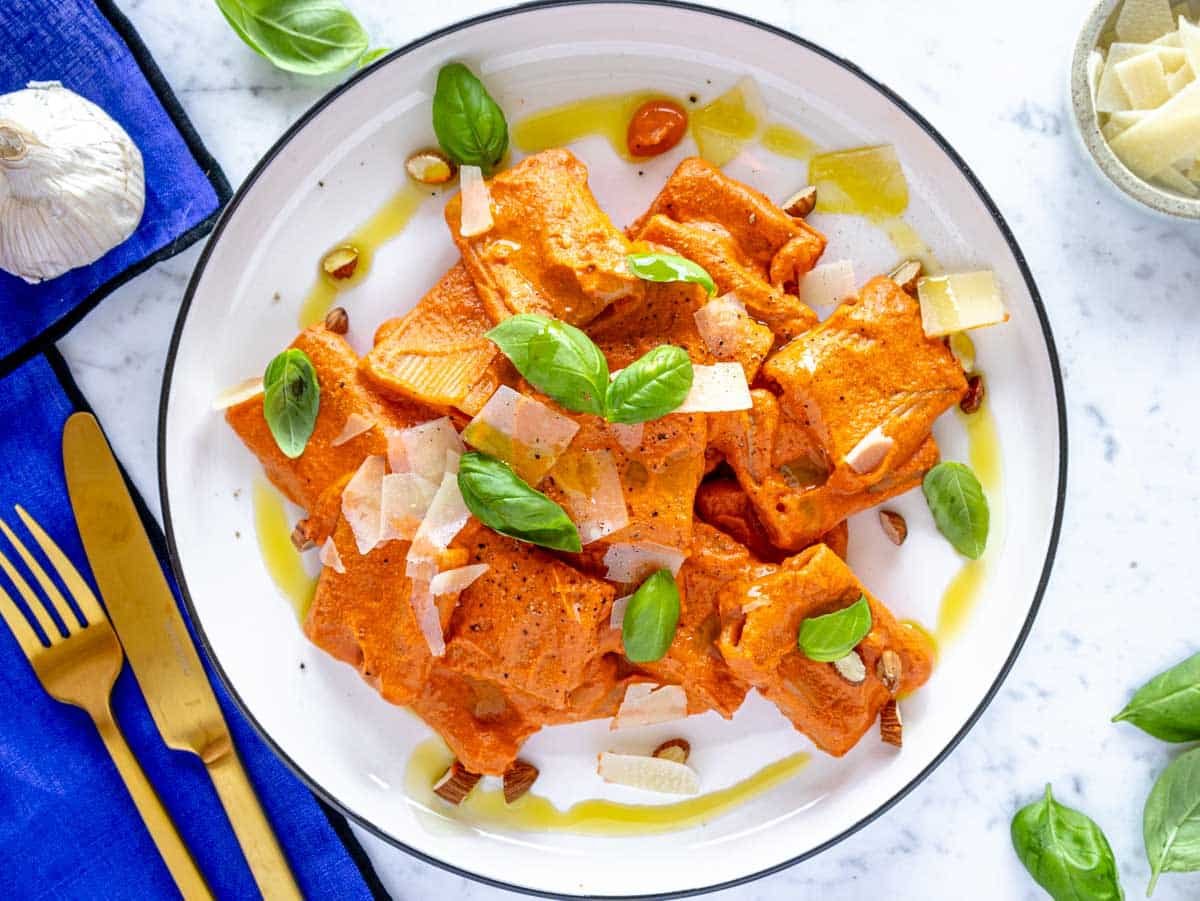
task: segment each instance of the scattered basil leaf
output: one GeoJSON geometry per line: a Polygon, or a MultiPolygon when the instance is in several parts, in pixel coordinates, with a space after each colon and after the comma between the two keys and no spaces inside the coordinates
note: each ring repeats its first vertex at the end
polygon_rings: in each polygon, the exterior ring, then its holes
{"type": "Polygon", "coordinates": [[[1147,798],[1143,818],[1143,836],[1151,871],[1151,878],[1147,891],[1148,896],[1152,894],[1161,874],[1167,872],[1200,872],[1200,747],[1177,757],[1160,775],[1147,798]]]}
{"type": "Polygon", "coordinates": [[[681,405],[691,389],[694,375],[692,363],[688,355],[682,348],[672,345],[660,345],[649,352],[618,373],[608,387],[606,399],[607,417],[610,421],[628,424],[649,421],[666,415],[681,405]]]}
{"type": "Polygon", "coordinates": [[[689,259],[675,254],[659,253],[637,253],[627,255],[627,264],[634,275],[643,280],[658,282],[686,282],[698,284],[704,287],[709,296],[716,295],[716,287],[712,278],[705,269],[689,259]]]}
{"type": "Polygon", "coordinates": [[[567,409],[601,416],[605,416],[605,397],[609,382],[609,372],[605,356],[586,334],[567,323],[534,314],[519,314],[506,320],[488,332],[488,337],[499,346],[515,367],[532,385],[567,409]]]}
{"type": "Polygon", "coordinates": [[[622,637],[625,656],[632,662],[645,663],[660,660],[667,652],[675,637],[680,613],[680,594],[672,573],[667,569],[660,569],[652,574],[640,585],[631,598],[625,612],[622,627],[622,637]]]}
{"type": "Polygon", "coordinates": [[[367,50],[358,60],[358,68],[364,68],[391,52],[393,48],[387,47],[378,47],[367,50]]]}
{"type": "Polygon", "coordinates": [[[369,46],[367,34],[352,13],[338,0],[216,0],[218,7],[232,28],[245,43],[280,69],[306,75],[324,75],[345,69],[360,59],[369,46]]]}
{"type": "Polygon", "coordinates": [[[319,409],[320,389],[315,369],[309,357],[301,349],[289,348],[278,355],[268,364],[263,377],[263,406],[266,422],[280,450],[289,458],[297,458],[302,454],[314,429],[319,409]]]}
{"type": "Polygon", "coordinates": [[[480,167],[485,175],[489,174],[504,156],[508,146],[508,128],[503,112],[477,77],[462,63],[452,63],[442,67],[438,74],[432,112],[434,130],[441,147],[452,160],[461,165],[475,165],[480,167]]]}
{"type": "Polygon", "coordinates": [[[1059,803],[1052,797],[1051,786],[1047,784],[1044,797],[1018,810],[1011,823],[1011,837],[1016,854],[1035,881],[1056,901],[1119,901],[1124,897],[1113,852],[1102,830],[1094,821],[1082,813],[1059,803]]]}
{"type": "Polygon", "coordinates": [[[946,461],[935,465],[926,475],[923,481],[923,492],[938,529],[960,553],[971,559],[979,559],[986,546],[989,524],[989,507],[980,483],[969,467],[961,463],[946,461]]]}
{"type": "Polygon", "coordinates": [[[807,618],[802,621],[798,636],[798,644],[801,651],[812,660],[820,662],[833,662],[847,655],[871,631],[872,619],[869,603],[864,595],[849,606],[825,615],[807,618]]]}
{"type": "Polygon", "coordinates": [[[1128,721],[1159,740],[1171,742],[1183,742],[1200,740],[1200,652],[1152,679],[1138,690],[1124,709],[1113,718],[1113,722],[1128,721]]]}
{"type": "Polygon", "coordinates": [[[476,452],[469,452],[460,457],[457,481],[464,501],[471,513],[485,525],[499,533],[540,546],[565,551],[580,552],[581,544],[577,528],[559,505],[527,484],[504,461],[476,452]]]}

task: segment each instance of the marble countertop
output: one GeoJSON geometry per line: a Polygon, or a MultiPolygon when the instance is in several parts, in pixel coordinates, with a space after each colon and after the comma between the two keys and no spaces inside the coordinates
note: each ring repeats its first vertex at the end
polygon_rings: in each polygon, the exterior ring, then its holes
{"type": "MultiPolygon", "coordinates": [[[[959,149],[997,201],[1026,254],[1045,300],[1062,359],[1070,425],[1069,497],[1058,559],[1044,604],[1024,651],[986,714],[946,762],[891,812],[816,859],[715,897],[729,901],[783,898],[1042,898],[1010,850],[1010,815],[1052,780],[1059,800],[1089,812],[1107,831],[1131,897],[1140,893],[1148,875],[1140,836],[1144,796],[1173,751],[1132,728],[1108,725],[1134,685],[1200,647],[1194,596],[1195,510],[1200,503],[1195,413],[1200,323],[1200,226],[1153,218],[1112,195],[1082,154],[1069,122],[1066,83],[1071,44],[1091,0],[1013,0],[984,15],[979,4],[940,0],[919,4],[874,0],[727,0],[723,4],[786,28],[851,59],[904,96],[959,149]]],[[[213,4],[182,0],[117,0],[143,37],[206,142],[236,186],[285,128],[334,83],[334,79],[303,79],[274,70],[235,39],[213,4]]],[[[142,493],[157,510],[155,447],[158,393],[171,330],[198,246],[122,286],[60,344],[142,493]]],[[[394,46],[466,16],[504,5],[486,0],[443,0],[429,4],[347,0],[378,43],[394,46]]],[[[359,832],[386,886],[399,899],[517,897],[440,871],[359,832]]],[[[1200,896],[1200,875],[1163,877],[1156,900],[1200,896]]]]}

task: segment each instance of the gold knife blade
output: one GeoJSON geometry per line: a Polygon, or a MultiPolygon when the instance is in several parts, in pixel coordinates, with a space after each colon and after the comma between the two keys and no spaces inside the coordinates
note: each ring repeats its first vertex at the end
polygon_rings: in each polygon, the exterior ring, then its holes
{"type": "Polygon", "coordinates": [[[259,887],[266,898],[301,898],[300,892],[238,758],[225,721],[120,469],[94,416],[78,412],[68,419],[63,433],[63,456],[69,495],[88,559],[113,625],[160,734],[169,747],[198,754],[205,763],[259,887]]]}

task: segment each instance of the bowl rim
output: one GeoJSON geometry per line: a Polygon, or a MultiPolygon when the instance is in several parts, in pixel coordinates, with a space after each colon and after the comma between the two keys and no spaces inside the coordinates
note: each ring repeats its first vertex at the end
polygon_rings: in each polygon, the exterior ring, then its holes
{"type": "Polygon", "coordinates": [[[828,850],[883,815],[904,798],[945,761],[980,718],[998,692],[1024,646],[1044,598],[1058,550],[1064,514],[1067,487],[1068,437],[1065,394],[1060,362],[1046,309],[1025,256],[1002,213],[968,164],[933,125],[897,93],[852,62],[788,30],[735,11],[714,8],[685,0],[532,0],[460,20],[402,45],[329,90],[278,138],[241,183],[209,237],[191,275],[175,323],[164,368],[157,431],[158,487],[169,559],[185,605],[203,649],[234,703],[268,747],[320,800],[374,836],[420,860],[472,881],[530,896],[569,899],[582,896],[542,890],[476,874],[407,845],[349,809],[292,760],[250,712],[211,647],[185,580],[172,520],[167,477],[167,433],[168,411],[175,365],[186,321],[209,259],[226,226],[260,177],[286,145],[317,115],[372,71],[426,44],[483,23],[538,10],[563,7],[617,5],[664,7],[745,24],[800,46],[845,69],[880,94],[918,125],[961,172],[1007,243],[1023,279],[1037,315],[1052,376],[1059,448],[1054,512],[1044,561],[1025,621],[993,683],[964,724],[927,766],[871,813],[819,845],[778,864],[724,882],[682,890],[648,894],[592,896],[619,901],[644,901],[695,896],[743,885],[788,868],[828,850]]]}
{"type": "Polygon", "coordinates": [[[1135,202],[1140,207],[1174,219],[1200,219],[1200,197],[1189,198],[1158,187],[1130,171],[1116,155],[1101,131],[1088,77],[1088,60],[1092,52],[1098,49],[1100,36],[1107,24],[1124,0],[1100,0],[1087,15],[1076,42],[1070,69],[1069,86],[1075,130],[1088,156],[1105,181],[1120,191],[1122,197],[1135,202]]]}

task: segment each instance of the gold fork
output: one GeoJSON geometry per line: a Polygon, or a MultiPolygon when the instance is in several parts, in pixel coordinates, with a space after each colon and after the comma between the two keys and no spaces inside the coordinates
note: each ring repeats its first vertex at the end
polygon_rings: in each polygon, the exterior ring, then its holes
{"type": "Polygon", "coordinates": [[[72,563],[43,529],[21,506],[15,507],[18,514],[84,616],[77,617],[43,567],[8,525],[0,518],[0,528],[52,605],[69,634],[64,638],[50,616],[49,609],[10,560],[0,552],[0,567],[20,594],[50,644],[43,643],[10,596],[0,586],[0,614],[25,654],[46,691],[56,700],[81,708],[90,715],[103,741],[178,888],[186,899],[213,897],[162,804],[121,733],[111,711],[109,696],[124,659],[119,641],[97,599],[72,563]]]}

